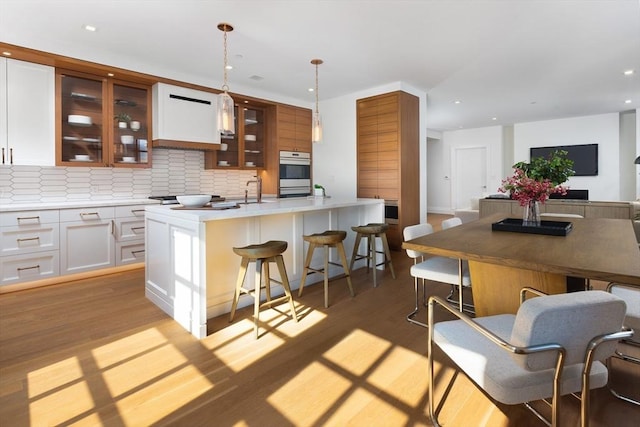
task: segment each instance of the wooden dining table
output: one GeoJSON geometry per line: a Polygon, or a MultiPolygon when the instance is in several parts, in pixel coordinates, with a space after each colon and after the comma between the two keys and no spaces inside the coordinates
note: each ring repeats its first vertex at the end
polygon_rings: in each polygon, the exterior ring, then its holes
{"type": "Polygon", "coordinates": [[[595,218],[547,218],[552,220],[572,222],[572,228],[566,236],[532,234],[517,232],[492,230],[492,224],[507,218],[503,214],[496,214],[474,221],[404,242],[402,247],[428,254],[468,260],[470,270],[473,299],[477,317],[503,313],[515,313],[519,305],[519,292],[522,287],[532,287],[547,293],[567,293],[567,278],[570,277],[640,285],[640,249],[634,233],[631,220],[595,218]]]}

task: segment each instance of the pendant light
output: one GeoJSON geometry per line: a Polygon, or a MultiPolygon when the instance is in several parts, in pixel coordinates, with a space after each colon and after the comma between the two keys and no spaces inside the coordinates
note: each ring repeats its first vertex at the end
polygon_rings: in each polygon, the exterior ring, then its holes
{"type": "Polygon", "coordinates": [[[319,113],[319,109],[318,104],[319,104],[318,97],[318,66],[324,62],[320,59],[312,59],[311,64],[315,65],[316,70],[315,73],[315,92],[316,100],[315,111],[312,118],[312,142],[320,142],[322,139],[322,122],[321,117],[319,113]]]}
{"type": "Polygon", "coordinates": [[[227,33],[233,31],[233,26],[227,23],[221,23],[216,27],[224,33],[224,79],[222,89],[224,92],[219,95],[218,116],[218,124],[221,134],[226,135],[231,135],[235,134],[234,102],[228,93],[227,74],[228,69],[227,58],[227,33]]]}

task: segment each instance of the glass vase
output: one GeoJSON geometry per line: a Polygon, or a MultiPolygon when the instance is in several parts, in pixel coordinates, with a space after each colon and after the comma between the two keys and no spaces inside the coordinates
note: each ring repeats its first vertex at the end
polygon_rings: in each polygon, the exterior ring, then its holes
{"type": "Polygon", "coordinates": [[[540,207],[540,202],[536,200],[531,200],[524,206],[523,221],[523,226],[541,226],[540,207]]]}

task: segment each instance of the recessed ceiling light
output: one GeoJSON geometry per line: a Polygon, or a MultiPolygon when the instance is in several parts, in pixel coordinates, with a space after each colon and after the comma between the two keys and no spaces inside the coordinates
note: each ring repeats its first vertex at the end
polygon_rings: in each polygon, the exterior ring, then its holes
{"type": "Polygon", "coordinates": [[[631,104],[632,102],[632,100],[631,99],[627,99],[626,101],[625,99],[625,104],[631,104]]]}
{"type": "Polygon", "coordinates": [[[492,120],[495,121],[497,120],[497,117],[493,117],[492,120]]]}
{"type": "Polygon", "coordinates": [[[6,56],[10,56],[12,55],[11,52],[5,51],[3,51],[2,54],[6,56]]]}
{"type": "Polygon", "coordinates": [[[247,104],[250,102],[248,100],[244,100],[244,103],[247,104]]]}
{"type": "Polygon", "coordinates": [[[462,102],[460,100],[456,100],[455,99],[454,104],[459,104],[462,102]]]}
{"type": "Polygon", "coordinates": [[[97,27],[88,24],[83,26],[84,29],[91,32],[95,32],[97,31],[97,27]]]}
{"type": "Polygon", "coordinates": [[[231,65],[227,65],[224,67],[228,70],[234,69],[233,68],[233,66],[231,65]]]}
{"type": "Polygon", "coordinates": [[[308,88],[309,93],[310,92],[314,92],[314,88],[308,88]]]}
{"type": "Polygon", "coordinates": [[[633,69],[629,69],[624,71],[624,75],[625,75],[629,76],[634,74],[634,70],[633,69]]]}
{"type": "Polygon", "coordinates": [[[106,74],[110,77],[114,77],[114,73],[109,72],[109,73],[106,74]]]}

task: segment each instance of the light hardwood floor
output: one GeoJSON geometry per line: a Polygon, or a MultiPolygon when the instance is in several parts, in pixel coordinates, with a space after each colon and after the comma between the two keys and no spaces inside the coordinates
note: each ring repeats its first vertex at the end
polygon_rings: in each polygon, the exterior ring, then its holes
{"type": "MultiPolygon", "coordinates": [[[[387,272],[379,273],[379,286],[373,289],[370,275],[363,268],[352,273],[356,296],[350,298],[344,278],[330,282],[330,308],[324,309],[322,287],[312,284],[296,302],[300,323],[290,320],[286,304],[261,316],[265,322],[261,338],[254,340],[250,310],[242,309],[231,325],[225,316],[209,320],[210,336],[197,341],[144,297],[144,272],[139,270],[55,286],[0,295],[0,426],[98,425],[119,426],[415,426],[430,425],[427,413],[426,330],[404,320],[413,305],[413,282],[408,273],[410,262],[404,252],[393,252],[397,278],[393,280],[387,272]]],[[[446,426],[543,426],[521,406],[494,405],[462,375],[456,375],[442,355],[437,353],[439,394],[449,391],[440,419],[446,426]]],[[[615,399],[604,389],[593,392],[592,426],[633,426],[640,417],[640,409],[615,399]]],[[[577,425],[578,405],[568,398],[563,413],[565,425],[577,425]]],[[[635,371],[615,380],[633,385],[639,393],[640,373],[635,371]]],[[[447,285],[429,284],[430,293],[448,294],[447,285]]]]}

